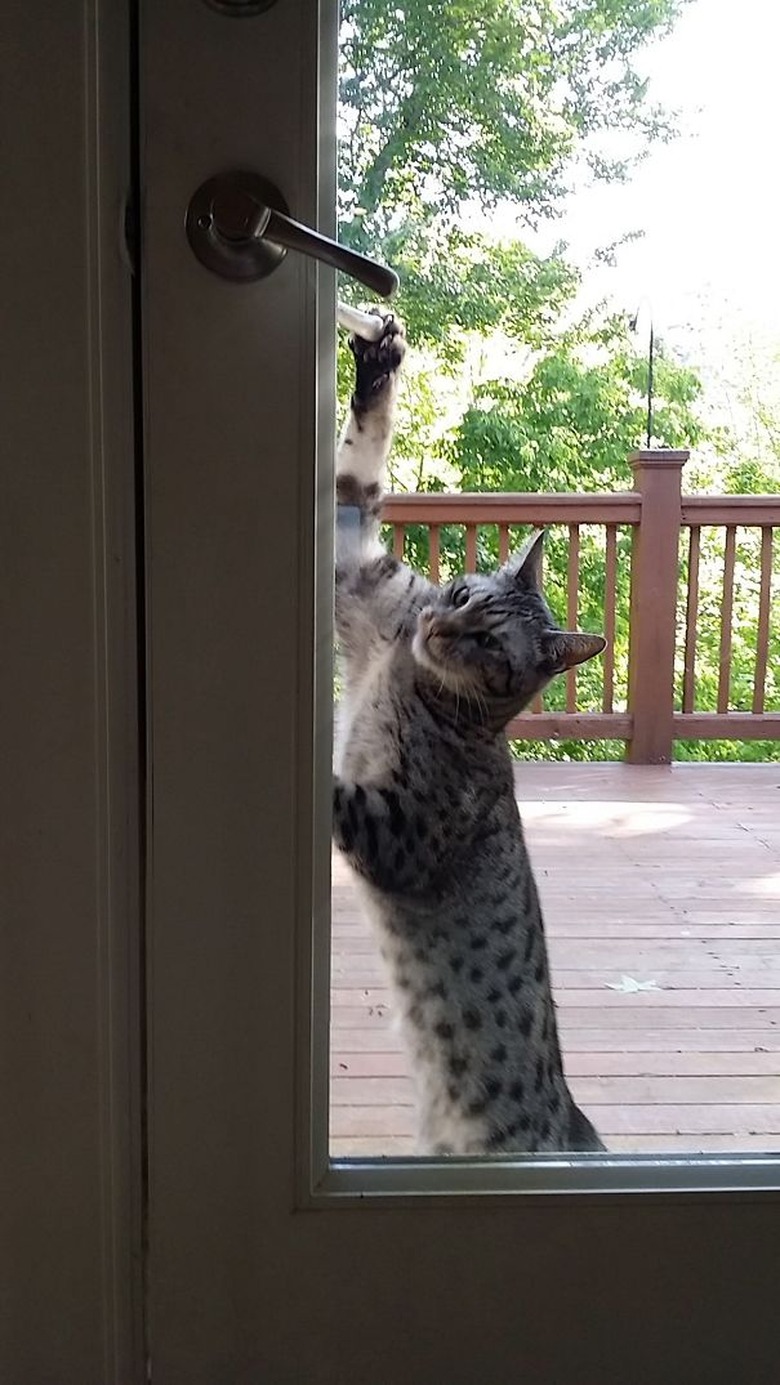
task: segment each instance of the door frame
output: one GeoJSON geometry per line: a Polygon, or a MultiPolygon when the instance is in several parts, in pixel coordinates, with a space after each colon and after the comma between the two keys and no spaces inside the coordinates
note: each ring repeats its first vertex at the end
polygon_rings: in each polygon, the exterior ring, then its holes
{"type": "Polygon", "coordinates": [[[130,19],[127,6],[112,0],[63,1],[35,12],[12,1],[3,11],[2,88],[7,146],[3,177],[8,209],[3,225],[3,493],[0,559],[3,564],[0,816],[0,981],[3,1039],[2,1228],[0,1232],[0,1378],[21,1382],[49,1380],[104,1385],[144,1380],[141,954],[140,787],[132,279],[124,226],[132,184],[130,19]]]}

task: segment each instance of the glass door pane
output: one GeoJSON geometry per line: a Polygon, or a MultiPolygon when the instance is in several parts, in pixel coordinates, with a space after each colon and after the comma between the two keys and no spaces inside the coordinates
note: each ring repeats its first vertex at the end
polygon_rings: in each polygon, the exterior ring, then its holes
{"type": "MultiPolygon", "coordinates": [[[[541,903],[564,1067],[573,1101],[595,1125],[610,1156],[768,1156],[780,1150],[780,1013],[778,1009],[780,872],[774,830],[779,699],[768,667],[778,632],[769,614],[777,581],[777,495],[732,497],[731,471],[706,423],[738,389],[714,359],[723,342],[700,262],[708,197],[720,197],[717,152],[732,98],[685,59],[706,39],[725,44],[723,17],[696,6],[667,31],[668,13],[629,33],[627,10],[602,17],[619,48],[623,87],[587,19],[573,45],[565,15],[548,13],[525,48],[498,43],[507,12],[474,12],[432,26],[425,10],[381,12],[368,0],[342,7],[339,197],[344,238],[396,260],[404,272],[395,311],[406,321],[407,345],[386,472],[382,543],[409,568],[409,612],[426,578],[444,588],[420,599],[447,604],[446,589],[470,573],[474,594],[454,656],[472,660],[453,693],[442,664],[432,687],[477,784],[479,759],[467,760],[482,730],[501,630],[475,627],[492,575],[537,525],[547,528],[543,586],[556,622],[606,634],[607,648],[506,709],[517,800],[541,903]],[[695,179],[703,197],[679,234],[659,190],[666,174],[674,187],[695,179]],[[647,103],[655,92],[677,109],[680,139],[666,144],[647,103]],[[644,235],[606,254],[592,248],[628,229],[635,217],[644,235]],[[649,98],[630,78],[642,63],[652,75],[649,98]],[[694,281],[706,301],[701,323],[691,323],[694,281]],[[478,669],[472,640],[498,638],[478,669]],[[569,247],[555,244],[559,214],[571,235],[569,247]],[[565,196],[563,166],[578,191],[565,196]]],[[[450,823],[436,821],[437,721],[420,744],[414,736],[430,709],[401,693],[404,671],[425,682],[419,659],[393,660],[381,635],[345,690],[349,656],[336,681],[344,719],[353,731],[357,793],[380,793],[375,813],[355,802],[345,850],[334,852],[329,1148],[333,1159],[407,1159],[417,1153],[571,1150],[566,1130],[553,1134],[568,1093],[552,1084],[546,1112],[532,1065],[557,1063],[554,1029],[535,978],[539,958],[522,959],[537,901],[500,889],[510,848],[472,895],[480,865],[467,824],[457,855],[446,838],[457,818],[455,780],[450,823]],[[412,804],[402,798],[387,860],[365,856],[383,830],[382,794],[397,794],[405,758],[428,784],[412,804]],[[432,855],[441,869],[437,896],[425,895],[423,874],[432,855]],[[439,1142],[424,1132],[424,1106],[438,1105],[439,1142]],[[463,1123],[460,1142],[446,1135],[453,1120],[463,1123]],[[403,876],[408,859],[417,860],[417,881],[403,876]]],[[[368,466],[376,482],[387,439],[371,450],[370,346],[356,369],[343,337],[338,383],[344,416],[355,387],[360,410],[336,460],[352,503],[368,466]]],[[[368,590],[394,591],[390,556],[374,577],[369,562],[344,621],[372,618],[368,590]]],[[[735,264],[728,281],[771,331],[771,305],[735,264]]],[[[770,447],[761,466],[739,470],[747,489],[776,490],[770,447]]],[[[760,124],[763,96],[746,94],[738,129],[760,124]]],[[[732,436],[729,456],[754,446],[732,436]]]]}

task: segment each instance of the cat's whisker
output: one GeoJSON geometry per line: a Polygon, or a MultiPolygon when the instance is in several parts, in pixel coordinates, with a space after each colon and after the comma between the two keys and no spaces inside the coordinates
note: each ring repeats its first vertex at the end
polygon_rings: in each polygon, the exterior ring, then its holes
{"type": "Polygon", "coordinates": [[[488,721],[487,704],[485,698],[483,697],[478,688],[474,687],[473,690],[474,699],[481,723],[484,724],[488,721]]]}

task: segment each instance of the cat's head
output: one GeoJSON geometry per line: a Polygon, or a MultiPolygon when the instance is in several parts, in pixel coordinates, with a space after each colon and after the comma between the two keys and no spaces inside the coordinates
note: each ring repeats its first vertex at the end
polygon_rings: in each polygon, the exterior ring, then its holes
{"type": "Polygon", "coordinates": [[[434,602],[420,613],[412,647],[415,661],[429,676],[429,685],[460,700],[464,716],[495,728],[504,726],[556,675],[601,653],[607,644],[603,636],[559,629],[540,590],[544,533],[537,530],[519,552],[495,574],[462,576],[440,590],[434,602]]]}

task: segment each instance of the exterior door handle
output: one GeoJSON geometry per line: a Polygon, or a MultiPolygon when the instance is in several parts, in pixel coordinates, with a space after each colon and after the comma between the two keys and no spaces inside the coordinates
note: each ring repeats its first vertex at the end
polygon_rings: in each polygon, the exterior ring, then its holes
{"type": "Polygon", "coordinates": [[[289,249],[311,256],[356,279],[380,297],[390,298],[398,288],[398,277],[393,270],[341,245],[291,218],[288,207],[278,188],[259,174],[239,170],[217,175],[205,181],[191,197],[186,216],[186,233],[194,254],[206,268],[226,279],[247,282],[265,277],[278,267],[289,249]]]}

